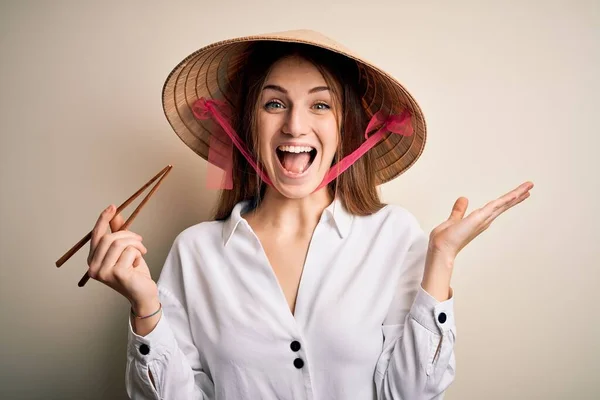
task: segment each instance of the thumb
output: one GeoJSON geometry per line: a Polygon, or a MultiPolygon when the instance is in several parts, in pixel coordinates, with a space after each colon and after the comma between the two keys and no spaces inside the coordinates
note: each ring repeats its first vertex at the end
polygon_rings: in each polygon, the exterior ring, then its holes
{"type": "Polygon", "coordinates": [[[116,232],[117,231],[121,228],[124,223],[124,219],[120,213],[118,214],[117,214],[111,219],[109,224],[112,232],[116,232]]]}
{"type": "Polygon", "coordinates": [[[450,215],[449,220],[458,221],[462,220],[466,212],[468,205],[468,199],[465,197],[459,197],[454,204],[452,211],[450,215]]]}

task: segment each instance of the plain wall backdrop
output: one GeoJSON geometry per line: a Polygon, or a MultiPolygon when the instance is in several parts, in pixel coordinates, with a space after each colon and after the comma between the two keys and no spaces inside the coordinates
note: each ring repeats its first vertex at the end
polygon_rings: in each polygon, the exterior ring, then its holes
{"type": "Polygon", "coordinates": [[[156,279],[173,240],[182,229],[209,218],[217,193],[205,189],[205,162],[188,149],[171,129],[161,109],[161,89],[166,76],[179,61],[193,51],[216,40],[245,35],[303,28],[316,29],[348,46],[401,80],[424,109],[428,125],[428,142],[423,156],[407,173],[381,188],[384,201],[406,206],[428,231],[446,219],[459,195],[470,198],[469,212],[530,179],[536,184],[530,199],[503,215],[458,256],[453,280],[457,325],[457,376],[446,399],[598,399],[600,391],[597,385],[600,327],[599,177],[600,5],[598,1],[281,1],[15,1],[0,2],[0,399],[123,399],[128,302],[94,280],[81,290],[76,284],[86,269],[87,246],[59,270],[53,263],[92,228],[100,211],[112,203],[119,204],[168,163],[175,168],[130,228],[141,234],[148,249],[147,261],[156,279]]]}

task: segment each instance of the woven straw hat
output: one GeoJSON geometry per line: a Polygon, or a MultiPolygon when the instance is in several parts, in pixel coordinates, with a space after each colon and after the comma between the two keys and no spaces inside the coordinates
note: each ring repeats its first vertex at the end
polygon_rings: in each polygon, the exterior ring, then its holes
{"type": "Polygon", "coordinates": [[[406,110],[410,113],[413,132],[412,136],[402,136],[389,133],[374,147],[370,151],[374,153],[375,167],[378,184],[384,183],[400,175],[415,163],[423,151],[426,139],[426,126],[423,114],[416,101],[398,81],[388,74],[333,40],[317,32],[308,30],[291,31],[235,38],[214,43],[198,50],[188,56],[175,67],[168,76],[164,85],[162,96],[164,112],[173,129],[183,142],[204,159],[208,160],[209,146],[211,135],[219,127],[210,120],[197,120],[192,111],[192,105],[200,98],[224,99],[225,90],[228,94],[236,85],[236,80],[240,75],[253,43],[257,41],[271,41],[307,44],[320,47],[348,57],[357,63],[360,73],[360,85],[363,90],[362,103],[369,117],[381,109],[385,109],[392,115],[406,110]]]}

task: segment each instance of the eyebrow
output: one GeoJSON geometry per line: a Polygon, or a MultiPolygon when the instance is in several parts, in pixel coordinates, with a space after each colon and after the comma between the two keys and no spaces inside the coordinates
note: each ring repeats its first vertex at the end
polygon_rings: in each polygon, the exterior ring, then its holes
{"type": "MultiPolygon", "coordinates": [[[[269,84],[264,87],[263,90],[271,89],[272,90],[278,91],[284,94],[288,94],[288,91],[282,87],[278,85],[269,84]]],[[[310,94],[322,91],[328,91],[331,89],[327,86],[318,86],[309,90],[308,93],[310,94]]]]}

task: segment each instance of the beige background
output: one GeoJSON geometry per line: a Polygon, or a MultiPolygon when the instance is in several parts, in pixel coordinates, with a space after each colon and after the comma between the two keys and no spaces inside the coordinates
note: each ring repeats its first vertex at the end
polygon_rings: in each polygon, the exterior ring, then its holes
{"type": "Polygon", "coordinates": [[[381,188],[385,201],[407,206],[429,231],[446,218],[455,199],[464,194],[475,208],[529,179],[536,183],[531,199],[503,215],[459,256],[453,283],[456,298],[458,375],[446,399],[599,399],[597,384],[600,328],[600,253],[598,243],[599,169],[598,94],[600,90],[600,7],[598,1],[451,1],[235,1],[166,2],[162,1],[2,1],[0,11],[0,228],[0,399],[123,399],[128,302],[95,281],[82,290],[75,285],[85,270],[86,248],[59,270],[53,262],[92,227],[99,212],[111,202],[118,204],[167,164],[174,164],[174,170],[131,228],[144,236],[148,262],[157,278],[171,241],[183,228],[207,219],[216,195],[204,188],[204,164],[174,135],[162,113],[160,98],[162,84],[171,68],[189,53],[210,42],[234,36],[306,27],[317,29],[347,45],[398,77],[418,99],[428,117],[429,137],[425,154],[408,173],[381,188]]]}

